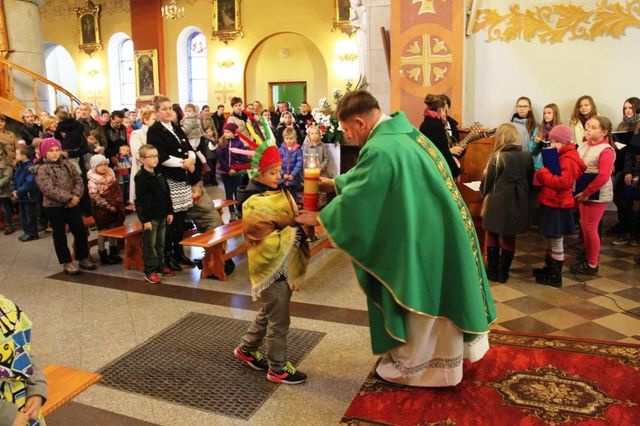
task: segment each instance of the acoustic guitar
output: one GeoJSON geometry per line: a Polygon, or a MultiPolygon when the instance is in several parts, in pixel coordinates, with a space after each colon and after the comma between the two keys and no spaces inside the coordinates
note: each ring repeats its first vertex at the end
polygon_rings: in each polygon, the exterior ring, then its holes
{"type": "Polygon", "coordinates": [[[471,143],[478,140],[494,135],[497,129],[495,128],[486,131],[482,131],[482,124],[478,122],[474,122],[474,123],[466,137],[459,142],[452,144],[451,147],[458,146],[462,148],[462,153],[458,156],[452,156],[457,166],[460,167],[460,163],[459,158],[465,155],[464,154],[467,144],[471,143]]]}

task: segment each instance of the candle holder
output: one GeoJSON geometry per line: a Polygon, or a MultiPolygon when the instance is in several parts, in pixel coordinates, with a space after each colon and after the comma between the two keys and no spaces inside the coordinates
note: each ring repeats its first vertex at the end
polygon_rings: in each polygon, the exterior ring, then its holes
{"type": "Polygon", "coordinates": [[[317,153],[309,153],[305,155],[304,162],[304,172],[303,209],[310,211],[318,211],[319,199],[319,189],[320,171],[318,155],[317,153]]]}

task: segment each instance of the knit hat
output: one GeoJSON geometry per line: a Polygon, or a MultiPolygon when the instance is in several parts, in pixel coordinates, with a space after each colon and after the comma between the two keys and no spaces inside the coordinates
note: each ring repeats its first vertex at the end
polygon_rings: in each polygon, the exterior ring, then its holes
{"type": "Polygon", "coordinates": [[[98,166],[102,164],[109,164],[109,162],[105,156],[101,154],[97,154],[93,156],[92,156],[90,160],[91,169],[95,169],[98,166]]]}
{"type": "Polygon", "coordinates": [[[238,128],[238,127],[236,124],[232,123],[226,123],[223,128],[223,130],[229,131],[234,134],[237,132],[238,128]]]}
{"type": "Polygon", "coordinates": [[[54,138],[46,138],[41,141],[39,148],[40,150],[40,156],[44,158],[49,150],[54,147],[57,147],[61,149],[61,142],[54,138]]]}
{"type": "Polygon", "coordinates": [[[555,126],[550,132],[548,136],[549,140],[559,142],[565,144],[573,143],[572,138],[573,136],[571,128],[565,125],[560,124],[555,126]]]}
{"type": "Polygon", "coordinates": [[[277,165],[282,163],[280,152],[276,146],[269,146],[265,148],[258,162],[258,168],[259,173],[263,173],[273,166],[277,165]]]}

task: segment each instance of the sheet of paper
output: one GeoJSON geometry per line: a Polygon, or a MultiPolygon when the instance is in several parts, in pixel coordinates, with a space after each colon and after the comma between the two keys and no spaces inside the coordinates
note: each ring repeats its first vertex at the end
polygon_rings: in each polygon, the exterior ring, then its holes
{"type": "Polygon", "coordinates": [[[473,182],[464,183],[464,185],[473,190],[479,192],[480,190],[481,181],[471,181],[473,182]]]}
{"type": "Polygon", "coordinates": [[[618,150],[621,150],[626,147],[626,145],[619,142],[616,142],[614,143],[618,150]]]}

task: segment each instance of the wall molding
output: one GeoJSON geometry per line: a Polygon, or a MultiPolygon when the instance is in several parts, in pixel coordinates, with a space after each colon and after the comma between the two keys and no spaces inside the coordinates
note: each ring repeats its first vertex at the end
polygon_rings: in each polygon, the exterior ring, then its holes
{"type": "MultiPolygon", "coordinates": [[[[75,16],[75,9],[82,6],[83,0],[46,0],[39,8],[41,19],[68,19],[69,16],[75,16]]],[[[130,0],[94,0],[94,4],[101,6],[101,14],[111,15],[126,12],[130,12],[130,0]]]]}
{"type": "Polygon", "coordinates": [[[594,40],[600,37],[620,38],[630,26],[640,28],[640,0],[633,0],[611,3],[607,0],[600,0],[595,7],[589,8],[576,4],[554,4],[539,6],[522,10],[519,4],[515,3],[510,6],[508,12],[501,14],[497,9],[478,9],[476,20],[473,26],[473,33],[486,30],[488,42],[498,41],[507,42],[520,39],[530,42],[536,40],[542,43],[558,43],[564,41],[568,37],[568,41],[579,40],[594,40]]]}

